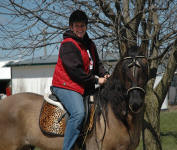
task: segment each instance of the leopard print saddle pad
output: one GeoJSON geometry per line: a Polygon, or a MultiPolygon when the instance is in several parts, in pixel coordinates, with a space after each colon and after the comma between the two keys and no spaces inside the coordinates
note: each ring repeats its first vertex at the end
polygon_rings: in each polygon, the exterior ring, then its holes
{"type": "MultiPolygon", "coordinates": [[[[59,106],[54,105],[50,103],[45,100],[44,101],[42,105],[40,114],[39,119],[39,125],[41,130],[45,135],[50,136],[64,136],[65,129],[66,127],[66,123],[69,116],[68,115],[68,114],[60,102],[56,102],[61,104],[59,106]]],[[[85,124],[82,132],[90,131],[91,131],[93,127],[94,113],[94,109],[95,109],[93,104],[92,104],[89,110],[89,114],[87,119],[87,123],[85,124]]],[[[84,133],[80,133],[82,134],[84,133]]]]}

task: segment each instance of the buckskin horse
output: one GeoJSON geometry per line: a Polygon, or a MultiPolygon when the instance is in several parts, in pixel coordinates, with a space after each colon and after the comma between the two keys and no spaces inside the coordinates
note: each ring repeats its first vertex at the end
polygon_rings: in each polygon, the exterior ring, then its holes
{"type": "MultiPolygon", "coordinates": [[[[138,54],[129,50],[129,51],[117,64],[111,76],[103,87],[102,87],[96,92],[94,102],[96,106],[94,129],[85,137],[86,149],[87,150],[135,150],[139,143],[143,116],[143,111],[145,91],[145,87],[148,79],[148,62],[146,58],[143,54],[138,54]]],[[[44,96],[32,93],[20,93],[8,97],[0,101],[0,150],[30,150],[32,146],[40,148],[42,150],[61,150],[62,148],[63,137],[48,137],[42,133],[39,127],[39,118],[41,106],[43,102],[43,97],[44,96]]],[[[73,148],[76,150],[77,147],[73,148]]]]}

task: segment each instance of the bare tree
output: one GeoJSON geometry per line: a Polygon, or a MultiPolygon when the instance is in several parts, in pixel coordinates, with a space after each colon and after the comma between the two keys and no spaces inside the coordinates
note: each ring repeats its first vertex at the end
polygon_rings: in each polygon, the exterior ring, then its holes
{"type": "Polygon", "coordinates": [[[0,16],[8,19],[6,22],[0,22],[0,40],[1,38],[0,48],[4,50],[9,50],[9,56],[14,56],[13,52],[16,50],[18,52],[22,55],[28,55],[43,47],[47,49],[55,49],[59,44],[62,38],[61,36],[63,32],[67,30],[68,17],[73,10],[78,9],[84,10],[89,17],[89,25],[88,29],[89,35],[96,41],[97,47],[102,51],[113,52],[119,52],[121,58],[125,52],[125,46],[130,47],[134,45],[143,46],[149,58],[149,80],[146,91],[146,104],[144,130],[144,148],[147,150],[155,150],[162,149],[160,141],[160,112],[161,106],[164,100],[175,71],[177,67],[177,0],[112,0],[108,1],[104,0],[33,0],[29,1],[19,0],[5,0],[0,2],[0,16]],[[155,78],[157,73],[158,68],[163,69],[164,73],[163,77],[158,86],[154,89],[155,78]]]}

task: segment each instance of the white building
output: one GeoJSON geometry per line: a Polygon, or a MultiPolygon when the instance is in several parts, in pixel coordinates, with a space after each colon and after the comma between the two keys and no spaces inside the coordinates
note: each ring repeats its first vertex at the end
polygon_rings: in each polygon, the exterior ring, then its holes
{"type": "Polygon", "coordinates": [[[3,95],[6,95],[6,89],[10,83],[11,77],[11,71],[10,67],[5,67],[5,65],[10,61],[0,61],[0,100],[2,96],[3,98],[3,95]]]}
{"type": "MultiPolygon", "coordinates": [[[[161,109],[166,110],[164,109],[168,109],[168,104],[175,105],[177,104],[177,72],[175,72],[173,79],[169,88],[168,92],[162,105],[161,109]]],[[[154,86],[154,89],[161,80],[163,76],[163,73],[162,73],[158,75],[157,74],[154,86]]]]}
{"type": "MultiPolygon", "coordinates": [[[[164,110],[168,109],[168,92],[163,103],[161,107],[162,110],[164,110]]],[[[156,87],[161,80],[163,76],[163,74],[160,74],[156,76],[156,79],[154,85],[154,89],[156,87]]]]}
{"type": "Polygon", "coordinates": [[[41,57],[37,58],[20,61],[16,62],[12,62],[7,65],[11,67],[12,80],[11,78],[12,85],[12,94],[23,92],[31,92],[35,93],[42,94],[42,95],[50,90],[54,69],[57,61],[58,56],[49,56],[51,57],[43,58],[41,57]]]}

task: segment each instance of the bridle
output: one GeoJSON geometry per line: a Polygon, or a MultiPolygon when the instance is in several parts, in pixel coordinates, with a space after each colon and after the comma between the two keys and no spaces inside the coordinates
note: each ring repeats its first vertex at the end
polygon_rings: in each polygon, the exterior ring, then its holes
{"type": "MultiPolygon", "coordinates": [[[[136,67],[141,68],[142,67],[138,60],[136,59],[139,58],[143,58],[148,59],[144,56],[139,56],[131,57],[129,56],[122,59],[124,60],[122,61],[131,59],[133,61],[129,63],[131,64],[128,64],[129,69],[130,68],[133,67],[133,77],[135,77],[135,75],[136,67]]],[[[127,89],[127,95],[128,95],[130,91],[135,90],[139,90],[143,92],[145,95],[145,89],[141,87],[137,86],[134,86],[127,89]]]]}

